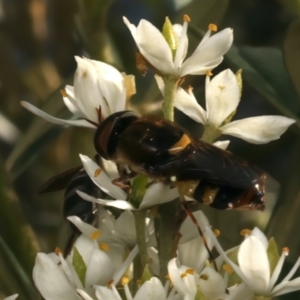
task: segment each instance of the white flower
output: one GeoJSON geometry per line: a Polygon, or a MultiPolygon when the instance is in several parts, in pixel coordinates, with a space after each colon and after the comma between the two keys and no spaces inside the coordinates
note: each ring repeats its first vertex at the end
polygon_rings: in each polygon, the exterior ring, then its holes
{"type": "Polygon", "coordinates": [[[286,256],[288,251],[284,249],[272,273],[267,251],[269,243],[264,235],[260,230],[256,228],[252,231],[251,235],[247,236],[240,246],[238,253],[238,265],[231,261],[221,247],[211,230],[207,226],[208,233],[212,239],[218,252],[222,255],[223,259],[231,266],[236,273],[250,289],[256,295],[260,296],[273,297],[299,290],[300,290],[300,277],[290,280],[300,265],[300,257],[285,278],[280,283],[275,286],[276,281],[277,281],[283,265],[286,256]]]}
{"type": "MultiPolygon", "coordinates": [[[[120,188],[115,185],[111,182],[113,178],[110,178],[106,172],[100,169],[100,167],[92,160],[88,156],[80,155],[81,160],[86,171],[95,184],[104,192],[116,200],[97,199],[82,192],[78,191],[77,192],[82,198],[88,201],[97,203],[106,206],[110,206],[125,210],[134,210],[147,208],[156,205],[168,202],[173,200],[178,197],[178,193],[177,189],[170,189],[169,186],[162,183],[154,183],[150,185],[145,194],[142,202],[138,208],[137,208],[127,201],[127,194],[120,188]]],[[[107,173],[109,173],[116,173],[111,171],[107,173]]]]}
{"type": "MultiPolygon", "coordinates": [[[[81,235],[77,240],[74,245],[78,251],[83,261],[81,265],[85,270],[82,274],[78,274],[73,263],[74,248],[70,255],[65,260],[61,253],[56,254],[52,253],[48,254],[38,253],[33,271],[33,279],[36,286],[42,295],[46,300],[59,299],[81,299],[78,295],[76,290],[78,289],[83,290],[90,295],[94,296],[94,289],[91,287],[96,284],[101,285],[106,285],[113,277],[116,271],[116,267],[113,261],[105,252],[100,250],[97,243],[83,235],[81,235]]],[[[120,268],[121,264],[117,267],[120,268]]]]}
{"type": "Polygon", "coordinates": [[[179,268],[178,266],[176,257],[169,262],[168,267],[168,271],[170,279],[175,289],[180,295],[184,297],[184,300],[192,300],[197,299],[196,294],[200,299],[215,300],[222,299],[226,298],[226,287],[225,282],[220,274],[213,269],[207,267],[202,270],[199,276],[193,269],[181,265],[179,268]],[[200,294],[203,297],[200,298],[200,294]]]}
{"type": "MultiPolygon", "coordinates": [[[[234,113],[240,101],[239,88],[236,77],[230,69],[228,69],[216,75],[211,81],[209,76],[206,77],[206,85],[205,89],[206,95],[206,111],[199,105],[190,88],[187,92],[181,88],[178,88],[175,98],[174,106],[194,120],[206,126],[212,126],[221,131],[221,134],[231,135],[242,139],[248,142],[256,144],[266,143],[279,138],[287,129],[292,124],[296,122],[294,120],[283,116],[262,116],[252,117],[224,124],[224,120],[234,113]]],[[[155,77],[161,90],[163,90],[163,82],[159,77],[155,77]]]]}
{"type": "Polygon", "coordinates": [[[70,111],[79,120],[67,120],[56,118],[44,112],[27,102],[22,101],[21,104],[27,109],[33,113],[54,124],[78,126],[94,128],[99,124],[99,118],[103,119],[115,112],[124,110],[126,103],[126,91],[124,79],[121,73],[115,68],[105,63],[85,58],[75,57],[78,66],[75,75],[74,82],[74,86],[66,86],[63,92],[63,100],[65,104],[70,111]],[[98,112],[99,108],[101,111],[101,116],[98,112]]]}
{"type": "Polygon", "coordinates": [[[15,300],[18,296],[18,294],[13,294],[15,295],[12,295],[4,299],[5,300],[15,300]]]}
{"type": "MultiPolygon", "coordinates": [[[[181,226],[179,233],[180,232],[181,237],[178,244],[178,257],[180,264],[188,267],[194,269],[199,274],[202,270],[208,257],[208,252],[204,245],[202,240],[196,227],[189,217],[187,217],[181,226]]],[[[212,249],[212,242],[210,238],[207,234],[205,229],[209,224],[208,220],[202,211],[197,211],[192,213],[193,214],[202,230],[209,248],[212,249]]]]}
{"type": "MultiPolygon", "coordinates": [[[[137,291],[134,297],[132,295],[127,283],[123,284],[126,298],[128,300],[151,300],[155,299],[164,300],[179,300],[183,299],[172,289],[168,295],[167,290],[167,284],[165,288],[157,277],[152,277],[141,285],[137,291]]],[[[115,300],[120,300],[122,299],[118,291],[113,284],[110,288],[99,286],[95,287],[96,291],[96,295],[98,300],[108,300],[106,299],[115,300]]],[[[85,298],[89,300],[91,299],[85,298]]]]}
{"type": "Polygon", "coordinates": [[[187,53],[188,44],[187,33],[188,24],[189,20],[188,16],[184,16],[184,21],[183,26],[177,24],[173,25],[174,37],[177,38],[177,46],[174,58],[171,49],[162,33],[147,20],[142,19],[137,27],[130,23],[128,19],[123,17],[124,21],[131,33],[140,52],[143,56],[154,68],[158,70],[161,75],[173,75],[179,78],[189,74],[192,75],[203,75],[209,70],[211,70],[221,63],[223,59],[223,55],[228,51],[233,41],[233,31],[229,28],[225,29],[211,37],[211,29],[207,32],[191,56],[184,61],[187,53]]]}

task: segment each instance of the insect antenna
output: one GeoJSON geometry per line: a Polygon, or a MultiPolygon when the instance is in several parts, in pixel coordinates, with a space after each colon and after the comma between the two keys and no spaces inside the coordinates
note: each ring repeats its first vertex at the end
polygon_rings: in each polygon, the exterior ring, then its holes
{"type": "Polygon", "coordinates": [[[186,213],[190,218],[196,227],[198,231],[202,241],[208,253],[210,261],[211,261],[213,265],[215,270],[218,272],[218,269],[216,264],[215,259],[210,249],[209,249],[207,241],[201,228],[198,222],[189,207],[184,195],[185,195],[184,190],[185,192],[186,183],[182,183],[178,182],[176,184],[179,194],[180,200],[184,208],[186,213]]]}

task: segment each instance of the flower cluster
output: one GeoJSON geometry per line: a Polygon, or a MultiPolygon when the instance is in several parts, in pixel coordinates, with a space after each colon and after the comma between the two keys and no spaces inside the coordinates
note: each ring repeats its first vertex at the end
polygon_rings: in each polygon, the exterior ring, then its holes
{"type": "MultiPolygon", "coordinates": [[[[45,299],[99,299],[159,299],[210,300],[267,299],[300,289],[300,277],[290,281],[300,264],[300,259],[283,281],[275,286],[288,250],[284,249],[280,257],[275,242],[267,239],[259,228],[247,233],[241,245],[225,252],[220,245],[206,218],[201,211],[193,212],[194,220],[182,217],[179,209],[177,231],[174,227],[174,243],[170,256],[163,252],[164,235],[159,207],[180,197],[172,177],[165,181],[147,179],[138,203],[130,201],[134,191],[134,179],[128,179],[124,185],[115,185],[113,180],[120,177],[120,168],[113,162],[102,159],[101,166],[87,156],[80,155],[83,168],[97,187],[102,191],[102,199],[77,190],[82,200],[97,203],[100,207],[98,227],[84,222],[76,215],[67,218],[81,233],[66,258],[59,249],[50,254],[38,253],[33,273],[33,279],[37,288],[45,299]],[[220,255],[213,263],[208,260],[209,252],[214,246],[220,255]],[[144,219],[137,221],[137,213],[143,213],[144,219]],[[164,264],[167,270],[163,276],[161,271],[164,264]],[[202,229],[197,230],[195,223],[202,229]]],[[[203,140],[225,149],[230,141],[216,142],[221,134],[232,135],[251,143],[262,144],[279,138],[295,121],[282,116],[259,116],[231,122],[241,98],[240,73],[235,74],[228,69],[211,78],[211,70],[220,64],[233,41],[233,31],[229,27],[211,36],[217,28],[212,24],[192,55],[186,58],[188,46],[187,30],[189,18],[184,15],[184,23],[172,25],[167,19],[161,32],[146,20],[142,20],[137,27],[124,18],[124,22],[129,29],[146,64],[155,70],[157,83],[164,97],[163,109],[166,117],[172,119],[173,105],[194,120],[204,125],[203,140]],[[206,110],[199,105],[190,87],[186,90],[181,87],[182,76],[206,74],[205,94],[206,98],[206,110]]],[[[26,102],[21,102],[25,108],[48,121],[56,124],[87,127],[95,129],[113,113],[125,111],[129,97],[133,94],[133,84],[128,84],[128,78],[110,65],[85,58],[76,57],[77,67],[73,86],[66,86],[62,93],[63,101],[74,117],[68,121],[51,116],[26,102]]],[[[129,172],[126,163],[122,167],[129,172]]],[[[17,294],[6,299],[15,299],[17,294]]]]}

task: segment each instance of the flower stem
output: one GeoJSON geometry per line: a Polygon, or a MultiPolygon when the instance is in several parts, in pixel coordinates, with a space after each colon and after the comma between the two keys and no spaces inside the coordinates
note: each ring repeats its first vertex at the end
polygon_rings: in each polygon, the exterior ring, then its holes
{"type": "Polygon", "coordinates": [[[202,138],[202,140],[208,143],[212,143],[211,144],[221,135],[222,131],[217,128],[216,126],[209,124],[208,123],[205,127],[204,132],[202,138]]]}
{"type": "Polygon", "coordinates": [[[174,121],[174,101],[177,87],[178,85],[179,79],[180,78],[169,75],[163,77],[164,85],[165,83],[164,92],[164,101],[162,107],[164,115],[164,118],[171,121],[174,121]]]}
{"type": "Polygon", "coordinates": [[[142,270],[140,270],[142,275],[142,273],[148,261],[147,247],[146,240],[145,230],[146,228],[145,223],[145,219],[147,211],[146,209],[141,209],[143,210],[133,211],[133,213],[135,220],[135,224],[137,239],[137,244],[139,249],[139,253],[141,264],[142,270]]]}
{"type": "Polygon", "coordinates": [[[167,266],[169,261],[173,258],[175,254],[175,250],[176,236],[178,234],[179,226],[179,222],[177,222],[178,205],[180,204],[176,200],[160,205],[158,209],[158,217],[155,218],[155,230],[157,239],[158,247],[158,251],[160,267],[160,272],[159,276],[160,280],[164,283],[166,279],[166,275],[168,274],[167,266]]]}

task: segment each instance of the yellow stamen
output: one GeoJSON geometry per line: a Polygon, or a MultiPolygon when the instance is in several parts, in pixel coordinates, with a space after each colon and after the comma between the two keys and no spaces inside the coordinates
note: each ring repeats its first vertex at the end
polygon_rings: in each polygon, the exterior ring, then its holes
{"type": "Polygon", "coordinates": [[[209,70],[207,72],[206,70],[206,75],[210,77],[214,74],[209,70]]]}
{"type": "Polygon", "coordinates": [[[240,235],[243,236],[250,235],[252,231],[248,229],[244,229],[240,231],[240,235]]]}
{"type": "Polygon", "coordinates": [[[108,244],[104,243],[99,243],[99,248],[104,251],[109,251],[110,250],[110,246],[108,244]]]}
{"type": "Polygon", "coordinates": [[[97,240],[99,237],[101,233],[100,230],[95,230],[97,231],[92,232],[90,236],[91,239],[93,240],[97,240]]]}
{"type": "Polygon", "coordinates": [[[166,279],[170,280],[170,277],[168,273],[165,277],[166,279]]]}
{"type": "Polygon", "coordinates": [[[58,255],[63,253],[62,250],[58,247],[56,247],[55,250],[55,254],[58,255]]]}
{"type": "Polygon", "coordinates": [[[220,230],[216,229],[213,230],[215,236],[217,237],[220,236],[220,230]]]}
{"type": "Polygon", "coordinates": [[[130,280],[129,279],[129,278],[125,276],[121,279],[121,283],[123,286],[128,284],[130,280]]]}
{"type": "Polygon", "coordinates": [[[186,14],[184,14],[183,19],[184,22],[190,22],[191,21],[190,17],[186,14]]]}
{"type": "Polygon", "coordinates": [[[194,275],[195,271],[193,269],[189,268],[190,269],[186,269],[185,273],[192,275],[194,275]]]}
{"type": "Polygon", "coordinates": [[[227,272],[228,274],[232,274],[234,271],[232,267],[228,264],[224,264],[223,266],[223,270],[227,272]]]}
{"type": "Polygon", "coordinates": [[[208,280],[209,277],[207,276],[209,275],[203,274],[198,277],[203,280],[208,280]]]}
{"type": "Polygon", "coordinates": [[[98,177],[100,174],[102,170],[99,168],[97,169],[96,169],[94,173],[94,177],[98,177]]]}
{"type": "Polygon", "coordinates": [[[182,279],[183,278],[187,276],[187,273],[185,272],[181,274],[182,279]]]}
{"type": "Polygon", "coordinates": [[[60,92],[63,97],[67,97],[68,96],[66,90],[65,89],[61,89],[60,92]]]}
{"type": "Polygon", "coordinates": [[[284,252],[286,256],[288,255],[290,250],[289,249],[288,247],[284,247],[282,250],[282,252],[284,252]]]}
{"type": "Polygon", "coordinates": [[[217,29],[217,25],[211,23],[210,25],[209,23],[208,29],[214,32],[215,32],[219,29],[217,29]]]}

